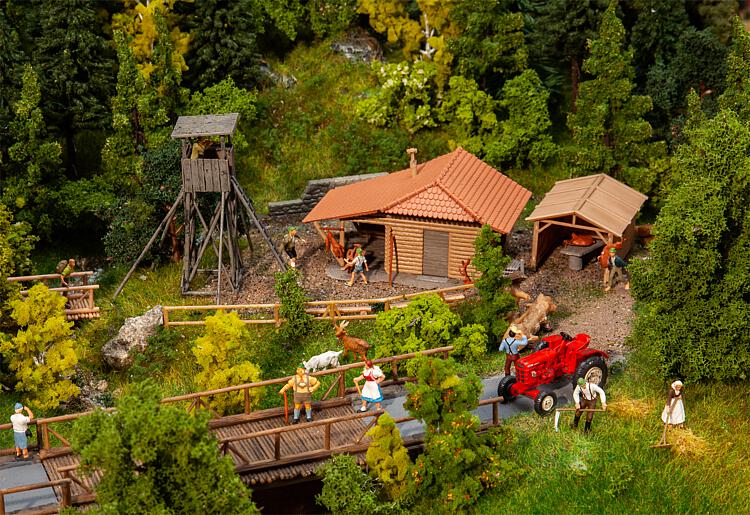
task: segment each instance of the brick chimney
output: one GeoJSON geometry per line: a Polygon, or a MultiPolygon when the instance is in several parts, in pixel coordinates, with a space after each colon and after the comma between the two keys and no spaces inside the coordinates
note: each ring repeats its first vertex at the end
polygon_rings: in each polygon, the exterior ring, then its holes
{"type": "Polygon", "coordinates": [[[412,178],[417,176],[417,162],[416,155],[418,151],[416,148],[410,148],[406,150],[410,157],[410,166],[412,178]]]}

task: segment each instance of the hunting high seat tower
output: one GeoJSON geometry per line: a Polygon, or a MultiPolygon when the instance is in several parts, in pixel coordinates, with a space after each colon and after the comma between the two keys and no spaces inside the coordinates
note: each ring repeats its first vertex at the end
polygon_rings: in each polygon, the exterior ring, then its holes
{"type": "Polygon", "coordinates": [[[239,245],[240,230],[249,238],[250,221],[257,227],[282,270],[286,270],[286,266],[265,228],[258,218],[251,201],[242,189],[235,176],[234,150],[231,142],[239,117],[237,113],[219,115],[183,116],[179,117],[171,135],[173,139],[181,139],[181,157],[182,187],[172,207],[115,293],[118,294],[142,258],[160,233],[165,234],[181,203],[184,210],[184,244],[181,289],[184,295],[216,295],[218,305],[220,301],[222,279],[226,278],[235,293],[240,290],[243,270],[239,245]],[[216,292],[191,290],[191,284],[198,272],[217,275],[216,292]],[[210,244],[216,257],[216,269],[201,268],[205,252],[210,244]],[[210,218],[202,213],[200,209],[211,205],[210,218]]]}

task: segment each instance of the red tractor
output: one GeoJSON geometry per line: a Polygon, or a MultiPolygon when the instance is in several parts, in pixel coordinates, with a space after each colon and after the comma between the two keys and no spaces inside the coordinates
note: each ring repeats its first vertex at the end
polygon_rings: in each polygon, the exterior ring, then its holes
{"type": "Polygon", "coordinates": [[[574,385],[580,377],[601,387],[605,385],[608,374],[606,360],[609,356],[604,352],[589,348],[590,338],[587,334],[578,334],[574,338],[565,333],[544,337],[531,354],[515,362],[515,376],[510,375],[502,378],[498,386],[498,396],[502,396],[506,401],[511,401],[521,394],[533,399],[535,411],[540,415],[545,416],[551,413],[556,407],[557,399],[554,389],[561,386],[559,379],[571,379],[574,385]]]}

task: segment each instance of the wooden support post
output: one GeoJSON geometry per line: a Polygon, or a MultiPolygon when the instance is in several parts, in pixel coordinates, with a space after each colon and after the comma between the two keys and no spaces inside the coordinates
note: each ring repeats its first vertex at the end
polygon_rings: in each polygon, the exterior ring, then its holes
{"type": "Polygon", "coordinates": [[[5,505],[4,495],[2,494],[0,494],[0,515],[4,515],[6,514],[5,505]]]}
{"type": "Polygon", "coordinates": [[[250,411],[250,400],[249,387],[243,389],[244,397],[244,413],[249,415],[250,411]]]}
{"type": "Polygon", "coordinates": [[[163,327],[168,329],[169,325],[169,309],[165,306],[163,309],[163,327]]]}
{"type": "Polygon", "coordinates": [[[224,245],[223,237],[225,212],[226,192],[222,192],[221,195],[220,219],[219,223],[218,262],[217,270],[218,274],[217,283],[216,305],[221,305],[221,278],[222,280],[221,272],[223,267],[222,258],[222,253],[224,245]]]}
{"type": "Polygon", "coordinates": [[[65,481],[61,486],[62,493],[62,497],[60,505],[64,507],[69,507],[72,505],[71,500],[71,488],[70,481],[65,481]]]}
{"type": "Polygon", "coordinates": [[[273,310],[274,319],[276,327],[280,327],[281,323],[281,321],[279,311],[279,305],[275,303],[273,310]]]}
{"type": "Polygon", "coordinates": [[[398,379],[398,366],[396,361],[392,361],[391,364],[391,371],[392,377],[394,380],[398,379]]]}
{"type": "Polygon", "coordinates": [[[331,428],[332,424],[330,423],[325,425],[324,438],[324,449],[326,450],[330,450],[331,430],[331,428]]]}
{"type": "Polygon", "coordinates": [[[338,386],[338,397],[344,397],[346,394],[345,375],[345,371],[341,371],[339,374],[338,381],[339,385],[338,386]]]}
{"type": "Polygon", "coordinates": [[[345,249],[345,223],[344,221],[340,221],[339,232],[339,243],[343,249],[344,247],[345,249]]]}
{"type": "Polygon", "coordinates": [[[43,423],[41,426],[42,431],[43,445],[43,449],[45,450],[49,450],[50,446],[49,440],[49,436],[48,427],[46,423],[43,423]]]}
{"type": "Polygon", "coordinates": [[[532,244],[529,267],[533,270],[536,270],[538,257],[537,255],[538,251],[539,229],[539,222],[535,220],[533,231],[532,244]]]}
{"type": "Polygon", "coordinates": [[[322,229],[320,223],[318,222],[313,222],[313,224],[318,233],[322,239],[323,243],[325,244],[326,239],[326,235],[322,229]]]}
{"type": "Polygon", "coordinates": [[[276,433],[274,436],[274,459],[279,461],[280,457],[280,449],[281,433],[276,433]]]}

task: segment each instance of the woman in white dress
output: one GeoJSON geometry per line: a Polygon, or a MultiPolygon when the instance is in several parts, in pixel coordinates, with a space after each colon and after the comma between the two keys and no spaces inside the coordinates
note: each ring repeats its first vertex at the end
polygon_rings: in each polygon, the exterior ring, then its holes
{"type": "Polygon", "coordinates": [[[685,412],[683,400],[683,383],[678,380],[671,384],[668,395],[666,404],[662,413],[662,421],[666,424],[668,424],[673,427],[678,425],[681,429],[685,421],[685,412]]]}
{"type": "Polygon", "coordinates": [[[384,374],[378,366],[374,366],[371,360],[367,360],[362,374],[354,379],[355,384],[360,393],[362,405],[359,411],[363,412],[367,411],[367,403],[375,403],[377,409],[381,408],[381,403],[383,399],[382,392],[379,385],[385,378],[384,374]],[[365,384],[360,391],[358,382],[365,379],[365,384]]]}

